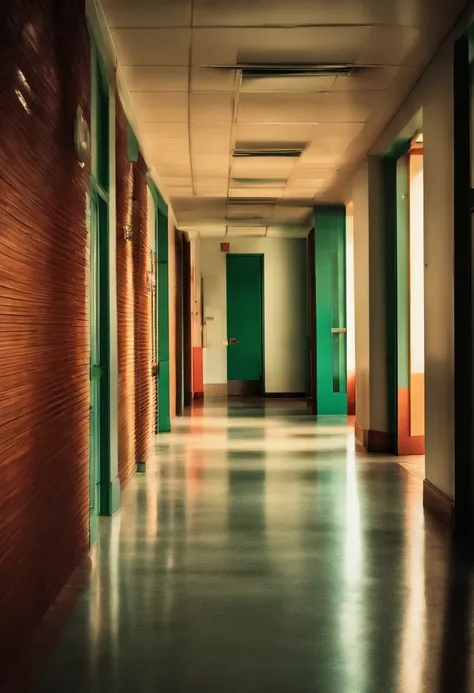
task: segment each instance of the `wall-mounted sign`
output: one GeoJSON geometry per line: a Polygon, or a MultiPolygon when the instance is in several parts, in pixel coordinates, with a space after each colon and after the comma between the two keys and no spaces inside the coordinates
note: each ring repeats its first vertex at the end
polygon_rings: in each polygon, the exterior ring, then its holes
{"type": "Polygon", "coordinates": [[[221,252],[224,252],[229,253],[230,251],[230,243],[221,243],[220,246],[221,252]]]}

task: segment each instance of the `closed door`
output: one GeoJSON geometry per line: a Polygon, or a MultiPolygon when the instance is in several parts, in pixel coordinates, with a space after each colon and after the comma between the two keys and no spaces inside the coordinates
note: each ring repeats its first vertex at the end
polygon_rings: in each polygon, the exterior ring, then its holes
{"type": "Polygon", "coordinates": [[[345,263],[345,208],[337,206],[318,209],[315,213],[315,275],[316,300],[315,304],[316,318],[316,405],[315,410],[318,415],[338,415],[347,414],[346,318],[345,263]]]}
{"type": "Polygon", "coordinates": [[[264,348],[263,343],[263,254],[229,254],[227,258],[227,360],[229,395],[256,395],[263,394],[263,376],[264,372],[263,361],[264,348]]]}
{"type": "Polygon", "coordinates": [[[95,543],[98,533],[99,498],[101,435],[101,383],[102,369],[101,365],[100,322],[100,249],[99,226],[99,207],[98,200],[95,194],[91,192],[90,201],[90,274],[89,281],[90,303],[90,438],[90,545],[95,543]]]}

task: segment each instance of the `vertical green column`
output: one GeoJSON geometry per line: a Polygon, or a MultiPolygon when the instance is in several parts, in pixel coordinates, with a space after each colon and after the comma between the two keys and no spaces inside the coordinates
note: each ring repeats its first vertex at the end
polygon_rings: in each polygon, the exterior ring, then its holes
{"type": "Polygon", "coordinates": [[[396,179],[397,204],[396,213],[397,222],[396,227],[397,249],[396,255],[397,263],[396,285],[397,289],[397,390],[410,387],[410,343],[409,320],[409,163],[408,154],[397,160],[396,179]]]}
{"type": "Polygon", "coordinates": [[[171,431],[170,412],[170,365],[169,342],[169,277],[168,254],[168,217],[158,208],[157,213],[157,223],[158,271],[158,360],[159,364],[158,383],[158,432],[167,432],[171,431]]]}
{"type": "Polygon", "coordinates": [[[91,41],[91,75],[92,79],[91,102],[91,127],[92,145],[90,187],[96,201],[98,255],[97,272],[97,303],[98,317],[96,329],[97,335],[91,334],[91,339],[98,340],[100,356],[100,368],[97,372],[100,406],[100,418],[96,425],[100,432],[99,509],[100,515],[112,515],[120,506],[120,482],[118,474],[118,391],[116,275],[115,128],[115,78],[107,72],[94,40],[91,41]]]}
{"type": "Polygon", "coordinates": [[[315,237],[316,341],[316,414],[321,415],[347,415],[347,377],[346,354],[347,343],[346,326],[346,273],[345,230],[346,216],[345,207],[341,205],[314,208],[315,237]]]}

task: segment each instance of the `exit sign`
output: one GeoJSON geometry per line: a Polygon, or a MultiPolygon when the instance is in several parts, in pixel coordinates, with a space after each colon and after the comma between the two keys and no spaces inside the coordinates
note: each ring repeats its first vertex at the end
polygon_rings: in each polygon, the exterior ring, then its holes
{"type": "Polygon", "coordinates": [[[221,252],[229,253],[230,251],[230,243],[221,243],[220,246],[221,252]]]}

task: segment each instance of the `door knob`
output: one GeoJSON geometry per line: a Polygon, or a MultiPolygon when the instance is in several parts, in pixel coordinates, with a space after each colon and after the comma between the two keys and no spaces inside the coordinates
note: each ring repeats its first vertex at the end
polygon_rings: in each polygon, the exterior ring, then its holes
{"type": "Polygon", "coordinates": [[[238,343],[238,338],[229,338],[228,340],[228,344],[231,345],[237,345],[238,343]]]}
{"type": "Polygon", "coordinates": [[[336,334],[342,334],[347,333],[347,328],[332,328],[331,331],[331,333],[336,334]]]}

